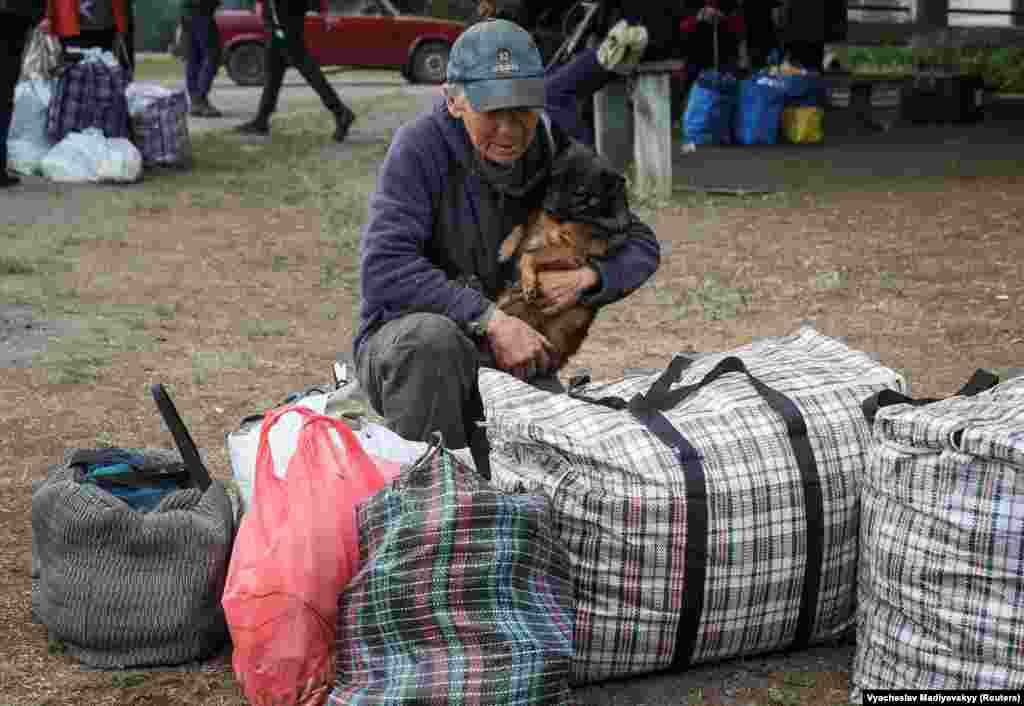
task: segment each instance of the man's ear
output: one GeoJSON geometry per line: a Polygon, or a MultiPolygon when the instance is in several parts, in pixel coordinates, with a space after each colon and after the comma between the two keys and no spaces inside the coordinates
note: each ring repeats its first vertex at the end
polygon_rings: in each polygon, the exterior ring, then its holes
{"type": "Polygon", "coordinates": [[[464,96],[452,95],[445,86],[444,91],[446,99],[446,103],[449,114],[454,118],[461,119],[466,112],[465,100],[464,96]]]}

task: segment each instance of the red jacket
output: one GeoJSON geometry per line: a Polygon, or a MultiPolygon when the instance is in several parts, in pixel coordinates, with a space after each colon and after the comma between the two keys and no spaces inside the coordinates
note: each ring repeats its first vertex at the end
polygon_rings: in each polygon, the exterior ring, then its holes
{"type": "MultiPolygon", "coordinates": [[[[746,30],[744,19],[742,14],[737,11],[726,15],[721,21],[719,25],[720,29],[732,34],[739,35],[743,35],[746,30]]],[[[699,23],[695,14],[684,19],[680,24],[682,34],[690,34],[696,31],[699,23]]],[[[719,9],[719,0],[706,0],[703,6],[719,9]]]]}
{"type": "MultiPolygon", "coordinates": [[[[69,37],[76,36],[81,33],[80,12],[80,0],[47,0],[46,16],[49,20],[50,32],[59,37],[69,37]]],[[[123,34],[127,32],[128,26],[128,14],[125,0],[112,0],[112,5],[116,31],[123,34]]]]}

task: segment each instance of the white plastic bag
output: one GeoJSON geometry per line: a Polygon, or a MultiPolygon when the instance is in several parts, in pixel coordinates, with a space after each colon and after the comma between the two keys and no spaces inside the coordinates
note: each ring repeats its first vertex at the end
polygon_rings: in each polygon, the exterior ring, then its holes
{"type": "Polygon", "coordinates": [[[42,172],[45,177],[58,182],[96,182],[103,181],[130,182],[138,179],[142,172],[141,156],[129,140],[122,138],[107,139],[98,128],[89,128],[84,131],[70,133],[46,154],[41,163],[42,172]]]}
{"type": "Polygon", "coordinates": [[[20,81],[15,88],[14,109],[8,135],[8,141],[23,140],[50,147],[52,143],[47,136],[46,127],[47,111],[53,95],[53,81],[38,79],[20,81]]]}
{"type": "Polygon", "coordinates": [[[21,139],[8,141],[8,169],[23,175],[42,175],[42,160],[51,149],[47,146],[43,146],[30,141],[21,139]]]}
{"type": "MultiPolygon", "coordinates": [[[[408,441],[381,425],[364,422],[354,432],[364,450],[378,463],[386,467],[390,464],[401,466],[412,464],[430,448],[428,443],[408,441]]],[[[227,435],[227,442],[234,478],[241,494],[243,510],[247,510],[251,503],[254,487],[257,452],[259,444],[261,423],[254,421],[227,435]]],[[[295,451],[303,419],[299,414],[282,416],[268,432],[268,439],[275,475],[284,480],[286,470],[295,451]]],[[[327,394],[315,394],[304,397],[294,404],[311,410],[317,414],[331,415],[330,404],[346,394],[343,390],[327,394]]]]}
{"type": "Polygon", "coordinates": [[[98,169],[100,161],[104,158],[106,151],[106,139],[98,129],[90,128],[83,132],[71,132],[47,153],[42,160],[41,169],[45,177],[56,182],[82,183],[99,181],[98,169]]]}
{"type": "Polygon", "coordinates": [[[98,166],[98,176],[101,181],[128,183],[137,181],[142,173],[142,158],[139,151],[130,140],[123,138],[111,138],[106,140],[107,152],[105,158],[101,160],[98,166]]]}
{"type": "Polygon", "coordinates": [[[42,159],[55,143],[48,137],[46,126],[48,110],[53,91],[53,81],[36,78],[19,82],[15,89],[14,109],[8,135],[8,167],[16,172],[27,175],[40,174],[42,159]]]}

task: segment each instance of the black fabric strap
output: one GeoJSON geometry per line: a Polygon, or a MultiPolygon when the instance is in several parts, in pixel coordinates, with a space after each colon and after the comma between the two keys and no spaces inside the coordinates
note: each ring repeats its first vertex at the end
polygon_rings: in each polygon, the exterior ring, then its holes
{"type": "Polygon", "coordinates": [[[193,486],[205,492],[212,482],[208,471],[204,464],[193,440],[170,397],[162,384],[153,384],[150,389],[155,402],[172,436],[184,462],[185,467],[189,474],[193,486]]]}
{"type": "MultiPolygon", "coordinates": [[[[940,401],[945,398],[913,398],[891,389],[884,389],[865,400],[862,404],[862,410],[869,425],[873,425],[878,411],[884,407],[899,404],[908,404],[914,406],[923,406],[940,401]]],[[[1000,377],[984,369],[977,369],[968,380],[954,396],[973,396],[979,393],[990,389],[998,384],[1000,377]]]]}
{"type": "Polygon", "coordinates": [[[700,382],[674,390],[669,389],[693,360],[678,355],[645,394],[637,394],[630,402],[614,397],[591,399],[570,391],[573,397],[616,409],[626,409],[653,434],[676,453],[685,472],[687,499],[687,543],[683,585],[685,589],[672,668],[682,670],[691,663],[701,619],[707,566],[707,539],[708,524],[706,479],[701,458],[696,450],[662,413],[682,402],[687,397],[730,371],[744,373],[762,398],[784,420],[801,476],[805,505],[807,558],[796,633],[791,647],[799,649],[807,645],[811,637],[820,588],[824,530],[823,501],[820,477],[802,413],[794,402],[752,375],[741,360],[734,356],[723,358],[700,382]]]}

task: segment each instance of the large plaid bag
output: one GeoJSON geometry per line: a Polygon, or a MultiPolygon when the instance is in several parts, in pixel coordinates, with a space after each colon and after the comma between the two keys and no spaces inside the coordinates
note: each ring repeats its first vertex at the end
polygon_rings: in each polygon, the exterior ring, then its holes
{"type": "Polygon", "coordinates": [[[346,704],[561,704],[570,702],[569,681],[574,615],[567,553],[552,530],[549,502],[542,496],[504,493],[489,485],[446,450],[436,447],[360,508],[358,515],[363,566],[340,597],[337,634],[337,683],[327,702],[331,706],[346,704]]]}
{"type": "Polygon", "coordinates": [[[90,127],[97,127],[108,138],[129,138],[129,122],[125,90],[129,81],[126,71],[119,65],[111,66],[96,60],[84,60],[66,67],[61,74],[48,109],[47,122],[47,131],[50,138],[58,142],[71,132],[81,132],[90,127]]]}
{"type": "Polygon", "coordinates": [[[691,359],[678,355],[663,375],[629,377],[607,384],[587,384],[568,395],[547,394],[498,371],[482,370],[479,380],[488,424],[493,480],[500,487],[544,492],[551,498],[559,541],[570,550],[577,607],[573,680],[584,683],[821,642],[841,636],[853,623],[858,532],[858,484],[871,438],[860,405],[880,388],[904,388],[902,377],[840,342],[806,328],[794,336],[759,341],[730,352],[691,359]]]}
{"type": "Polygon", "coordinates": [[[916,689],[925,690],[1024,689],[1024,511],[1024,378],[1016,378],[973,396],[960,395],[923,406],[900,403],[879,408],[874,425],[875,442],[862,486],[862,517],[857,626],[857,646],[851,679],[856,700],[859,689],[916,689]]]}
{"type": "Polygon", "coordinates": [[[130,115],[133,142],[139,150],[146,166],[165,166],[188,167],[192,161],[192,147],[188,127],[188,100],[185,91],[176,91],[169,96],[150,99],[141,110],[130,115]]]}

